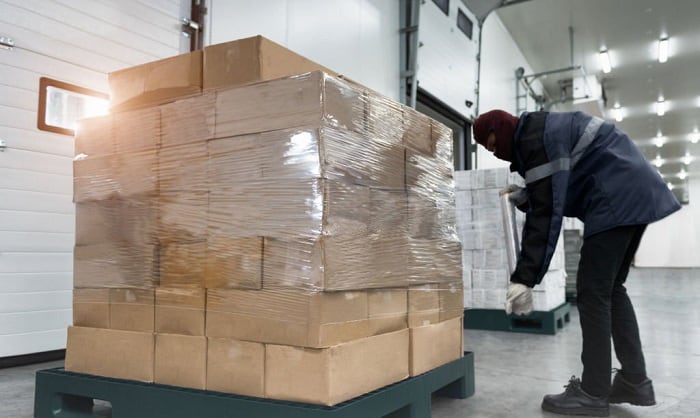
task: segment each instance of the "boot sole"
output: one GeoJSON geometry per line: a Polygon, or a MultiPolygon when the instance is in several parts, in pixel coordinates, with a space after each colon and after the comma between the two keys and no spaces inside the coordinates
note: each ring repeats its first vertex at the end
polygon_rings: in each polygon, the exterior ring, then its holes
{"type": "Polygon", "coordinates": [[[627,403],[631,405],[638,406],[652,406],[656,405],[656,404],[655,400],[649,401],[639,401],[623,399],[609,399],[609,403],[612,404],[618,404],[627,403]]]}
{"type": "Polygon", "coordinates": [[[578,408],[574,410],[565,408],[559,408],[548,404],[543,402],[541,406],[543,410],[563,415],[589,416],[604,417],[609,417],[609,408],[578,408]]]}

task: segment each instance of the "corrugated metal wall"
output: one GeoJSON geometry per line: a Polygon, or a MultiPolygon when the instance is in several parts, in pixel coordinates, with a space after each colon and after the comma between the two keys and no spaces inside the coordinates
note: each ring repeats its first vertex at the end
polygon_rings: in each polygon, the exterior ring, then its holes
{"type": "Polygon", "coordinates": [[[71,323],[72,251],[74,240],[74,206],[72,202],[72,169],[73,137],[39,131],[36,127],[39,79],[43,76],[108,93],[107,72],[177,54],[188,42],[182,42],[179,27],[180,18],[188,15],[190,0],[0,0],[0,36],[13,38],[17,47],[12,50],[0,50],[0,138],[6,142],[8,149],[0,155],[0,357],[65,348],[65,329],[71,323]]]}

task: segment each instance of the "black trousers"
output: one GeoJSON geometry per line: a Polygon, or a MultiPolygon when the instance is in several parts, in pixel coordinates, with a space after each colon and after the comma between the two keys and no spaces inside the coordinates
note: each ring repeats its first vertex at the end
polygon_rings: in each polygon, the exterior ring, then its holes
{"type": "Polygon", "coordinates": [[[635,225],[619,227],[593,235],[585,239],[583,243],[577,278],[577,299],[583,342],[581,358],[583,364],[582,387],[589,394],[595,396],[607,396],[610,390],[611,380],[611,335],[614,345],[615,352],[625,375],[646,376],[646,370],[635,312],[624,285],[634,256],[647,225],[635,225]]]}

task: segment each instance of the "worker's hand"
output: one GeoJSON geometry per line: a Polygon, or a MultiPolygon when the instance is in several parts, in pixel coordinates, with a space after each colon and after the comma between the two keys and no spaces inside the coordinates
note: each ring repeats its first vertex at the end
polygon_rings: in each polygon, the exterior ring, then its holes
{"type": "Polygon", "coordinates": [[[522,211],[527,211],[528,197],[527,193],[527,189],[514,184],[509,184],[507,187],[499,191],[499,195],[509,194],[509,199],[514,203],[516,207],[522,211]]]}
{"type": "Polygon", "coordinates": [[[515,283],[511,282],[507,290],[505,308],[506,314],[526,315],[532,312],[533,310],[532,289],[529,287],[520,283],[515,283]]]}

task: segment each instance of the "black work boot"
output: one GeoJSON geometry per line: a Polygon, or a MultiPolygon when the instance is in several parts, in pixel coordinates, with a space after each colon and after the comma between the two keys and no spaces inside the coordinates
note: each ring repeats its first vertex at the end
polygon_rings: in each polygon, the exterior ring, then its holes
{"type": "Polygon", "coordinates": [[[625,379],[621,371],[617,371],[614,377],[609,397],[609,402],[614,404],[625,403],[641,406],[651,406],[656,404],[654,391],[652,381],[647,378],[641,382],[636,384],[630,382],[625,379]]]}
{"type": "Polygon", "coordinates": [[[568,384],[564,386],[566,389],[563,393],[555,395],[546,395],[543,400],[542,405],[543,410],[565,415],[576,415],[605,417],[609,416],[609,405],[608,400],[604,397],[595,397],[588,394],[581,388],[581,381],[573,375],[568,384]]]}

